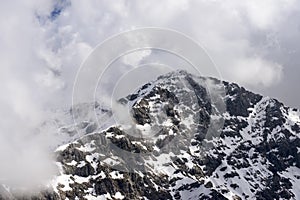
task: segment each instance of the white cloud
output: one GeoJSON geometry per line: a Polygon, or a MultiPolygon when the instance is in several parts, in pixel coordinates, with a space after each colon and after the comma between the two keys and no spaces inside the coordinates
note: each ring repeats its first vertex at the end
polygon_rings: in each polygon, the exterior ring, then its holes
{"type": "Polygon", "coordinates": [[[29,186],[29,182],[34,185],[38,182],[50,178],[54,169],[52,165],[48,147],[53,144],[51,138],[48,133],[36,134],[36,127],[46,119],[45,108],[46,102],[50,102],[50,98],[54,93],[44,90],[44,88],[37,84],[34,79],[35,74],[49,73],[37,53],[44,44],[43,31],[40,27],[35,17],[35,12],[46,13],[50,11],[52,3],[49,1],[42,1],[31,0],[27,1],[1,2],[0,13],[0,67],[0,74],[1,82],[0,89],[1,93],[0,100],[0,111],[1,115],[0,128],[0,158],[1,162],[0,169],[0,177],[1,183],[19,184],[22,186],[29,186]]]}
{"type": "MultiPolygon", "coordinates": [[[[285,0],[275,3],[268,0],[248,2],[233,1],[191,1],[183,0],[181,1],[165,1],[161,2],[155,1],[148,2],[142,1],[118,1],[110,2],[88,1],[83,3],[80,1],[72,1],[71,6],[66,8],[63,13],[59,16],[55,22],[48,24],[44,28],[51,31],[56,27],[58,34],[54,31],[52,45],[57,46],[56,41],[60,43],[56,56],[62,58],[62,64],[67,72],[72,71],[68,66],[80,63],[74,47],[77,43],[84,43],[89,46],[94,46],[105,39],[112,34],[118,33],[123,30],[129,30],[135,27],[150,26],[154,26],[170,28],[184,32],[192,36],[203,45],[209,52],[222,73],[223,78],[233,81],[240,81],[235,80],[236,76],[227,70],[239,60],[249,57],[260,57],[261,60],[265,60],[263,53],[258,56],[258,51],[251,43],[251,33],[257,30],[269,30],[281,23],[287,18],[287,13],[291,12],[295,3],[293,0],[285,0]]],[[[254,80],[247,79],[250,84],[257,83],[256,87],[261,87],[261,84],[254,80]]],[[[72,79],[69,79],[70,86],[72,79]]],[[[263,85],[270,86],[268,83],[263,85]]]]}
{"type": "MultiPolygon", "coordinates": [[[[268,34],[274,31],[286,31],[279,28],[288,20],[294,20],[298,23],[299,19],[288,19],[299,3],[295,0],[280,0],[276,1],[268,0],[240,1],[236,0],[218,1],[201,0],[197,1],[180,0],[176,1],[170,0],[162,1],[118,0],[114,1],[106,0],[101,1],[97,0],[79,1],[81,0],[62,1],[61,5],[65,6],[54,20],[49,16],[56,2],[49,0],[29,0],[25,1],[1,1],[0,14],[0,73],[1,83],[0,110],[2,117],[0,124],[0,159],[10,163],[15,163],[15,167],[10,169],[8,164],[4,171],[12,175],[16,170],[31,178],[33,172],[30,166],[31,159],[26,166],[17,165],[15,160],[23,160],[32,156],[36,162],[43,161],[35,166],[43,166],[45,160],[40,158],[47,153],[45,146],[51,145],[49,141],[56,140],[50,137],[45,141],[38,137],[23,141],[23,136],[31,135],[35,127],[47,118],[46,110],[53,107],[70,106],[72,86],[77,70],[82,62],[97,44],[103,41],[108,37],[121,31],[129,30],[135,27],[152,26],[171,28],[185,33],[193,37],[207,49],[222,73],[223,78],[250,86],[254,88],[269,87],[279,83],[284,74],[284,66],[265,57],[266,52],[258,47],[253,40],[253,34],[268,34]],[[33,154],[37,151],[41,154],[33,154]]],[[[45,174],[49,175],[49,170],[44,170],[45,174]]],[[[292,40],[299,36],[294,34],[292,40]]],[[[5,175],[0,173],[0,179],[5,175]]],[[[131,62],[138,62],[131,58],[131,62]]]]}
{"type": "Polygon", "coordinates": [[[256,57],[257,58],[248,58],[240,59],[236,61],[234,66],[230,69],[228,70],[233,73],[234,79],[234,80],[248,86],[255,86],[268,87],[272,85],[276,84],[281,80],[283,73],[282,69],[284,68],[279,64],[256,57]]]}
{"type": "Polygon", "coordinates": [[[151,54],[151,50],[143,50],[139,51],[133,52],[123,56],[122,59],[123,63],[127,65],[130,65],[134,67],[137,67],[143,59],[145,57],[151,54]]]}
{"type": "Polygon", "coordinates": [[[241,5],[245,10],[247,14],[247,16],[251,22],[253,26],[255,26],[261,29],[264,29],[271,28],[281,22],[282,19],[284,19],[285,15],[291,11],[291,9],[294,9],[295,4],[296,0],[280,0],[275,3],[271,0],[255,0],[251,1],[244,2],[246,3],[242,5],[241,5]]]}

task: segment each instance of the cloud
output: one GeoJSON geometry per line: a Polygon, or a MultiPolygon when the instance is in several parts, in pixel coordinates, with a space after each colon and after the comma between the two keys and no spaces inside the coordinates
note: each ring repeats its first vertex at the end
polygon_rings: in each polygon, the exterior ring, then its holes
{"type": "MultiPolygon", "coordinates": [[[[257,90],[268,87],[280,86],[282,80],[290,81],[285,78],[285,73],[300,74],[295,68],[290,69],[286,60],[293,58],[293,63],[299,63],[299,57],[293,55],[299,53],[299,49],[293,47],[298,40],[299,30],[299,1],[293,0],[257,0],[244,2],[236,0],[216,1],[203,0],[197,1],[182,0],[174,1],[170,0],[162,1],[118,0],[114,1],[106,0],[90,0],[86,1],[74,0],[53,1],[49,0],[30,0],[26,1],[7,1],[1,3],[0,12],[0,73],[1,83],[0,110],[2,117],[0,124],[0,159],[6,163],[10,163],[15,166],[10,169],[9,164],[0,166],[0,180],[7,178],[6,174],[13,175],[17,170],[20,174],[29,175],[23,180],[31,178],[35,170],[49,176],[52,170],[43,167],[52,160],[47,158],[48,146],[56,145],[56,139],[50,131],[45,133],[47,140],[42,137],[36,136],[36,127],[49,118],[51,111],[55,108],[69,107],[71,102],[72,88],[76,73],[80,65],[96,45],[103,41],[111,35],[138,27],[153,26],[175,29],[192,37],[205,47],[217,65],[223,78],[232,81],[238,82],[257,90]],[[273,40],[280,49],[280,53],[287,57],[272,56],[279,48],[264,48],[270,41],[266,35],[279,35],[273,40]],[[18,160],[27,163],[23,166],[16,164],[18,160]],[[30,165],[34,160],[36,165],[30,165]],[[286,31],[293,29],[293,32],[286,31]]],[[[135,62],[140,59],[132,59],[129,54],[126,61],[135,62]]],[[[296,99],[293,95],[289,99],[296,99]]]]}
{"type": "Polygon", "coordinates": [[[255,0],[253,1],[248,1],[241,5],[240,6],[246,11],[247,15],[246,17],[248,18],[252,25],[260,29],[266,29],[271,28],[277,25],[283,21],[286,16],[289,12],[294,9],[296,0],[280,0],[275,3],[271,0],[266,0],[258,1],[260,0],[255,0]]]}
{"type": "MultiPolygon", "coordinates": [[[[296,0],[281,0],[275,3],[269,0],[245,2],[235,0],[227,1],[191,1],[185,0],[175,1],[153,1],[149,2],[139,1],[92,1],[83,2],[75,0],[65,7],[61,13],[54,21],[46,23],[44,27],[45,31],[51,33],[52,40],[47,44],[50,46],[59,47],[56,51],[56,57],[61,58],[61,64],[64,66],[61,73],[65,74],[74,73],[74,66],[78,66],[80,62],[76,53],[76,44],[81,43],[91,48],[94,47],[108,37],[121,31],[128,30],[136,27],[153,26],[170,28],[178,30],[191,36],[205,47],[220,69],[223,78],[234,82],[237,75],[227,72],[238,60],[249,57],[260,57],[261,60],[269,60],[264,55],[268,53],[262,50],[253,40],[252,35],[258,33],[269,35],[288,19],[290,13],[294,12],[297,4],[296,0]]],[[[261,88],[261,84],[256,81],[248,79],[249,83],[258,83],[257,88],[261,88]]],[[[67,87],[74,81],[70,78],[67,82],[67,87]]],[[[86,51],[85,57],[90,51],[86,51]]],[[[277,62],[272,59],[271,62],[277,62]]],[[[269,84],[264,86],[273,86],[269,84]]]]}
{"type": "Polygon", "coordinates": [[[124,55],[122,58],[123,63],[127,65],[132,65],[130,66],[137,67],[139,65],[143,58],[151,54],[151,50],[145,50],[143,51],[139,51],[133,52],[127,55],[124,55]]]}
{"type": "MultiPolygon", "coordinates": [[[[50,11],[52,3],[49,1],[40,1],[30,0],[25,2],[21,1],[15,2],[2,2],[0,9],[1,16],[0,19],[0,74],[1,82],[0,89],[1,93],[0,98],[0,111],[1,115],[0,128],[0,158],[1,162],[0,171],[0,178],[1,182],[9,185],[30,186],[34,185],[38,182],[48,180],[53,174],[54,170],[49,152],[49,147],[55,142],[49,133],[38,133],[37,128],[48,116],[45,111],[45,107],[54,93],[49,91],[45,91],[43,86],[38,84],[34,78],[36,74],[46,74],[50,72],[39,57],[37,53],[44,44],[43,31],[39,26],[35,17],[35,12],[46,13],[50,11]]],[[[54,86],[47,84],[51,87],[54,86]]]]}
{"type": "Polygon", "coordinates": [[[282,69],[283,67],[279,64],[256,57],[257,58],[246,58],[237,60],[234,66],[228,71],[231,71],[234,76],[234,80],[245,85],[250,86],[255,86],[268,87],[272,85],[276,84],[281,80],[283,73],[282,69]]]}

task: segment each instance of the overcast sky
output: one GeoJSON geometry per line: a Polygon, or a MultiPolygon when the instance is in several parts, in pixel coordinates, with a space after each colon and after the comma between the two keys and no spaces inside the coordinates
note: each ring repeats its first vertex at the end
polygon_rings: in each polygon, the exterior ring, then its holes
{"type": "MultiPolygon", "coordinates": [[[[60,1],[48,0],[4,1],[0,2],[0,72],[1,83],[0,110],[2,116],[0,124],[0,145],[11,149],[12,144],[19,144],[20,139],[19,135],[28,132],[47,117],[46,109],[59,106],[63,107],[71,105],[71,99],[72,85],[77,71],[80,65],[96,46],[108,37],[121,32],[141,27],[161,27],[173,29],[183,33],[193,38],[205,48],[220,70],[222,77],[226,80],[237,82],[254,91],[277,98],[289,106],[300,108],[299,76],[300,52],[300,1],[294,0],[253,0],[249,1],[231,0],[150,0],[64,0],[60,1]],[[16,136],[8,142],[7,137],[16,136]]],[[[1,160],[4,155],[0,154],[1,160]]]]}
{"type": "Polygon", "coordinates": [[[6,99],[0,98],[3,103],[15,104],[22,108],[21,103],[28,105],[31,115],[37,106],[42,106],[46,103],[63,102],[68,105],[72,85],[76,73],[80,65],[97,44],[101,43],[108,37],[120,32],[140,27],[161,27],[174,29],[192,37],[206,49],[220,70],[224,79],[237,82],[252,90],[280,99],[287,105],[300,108],[300,94],[297,89],[299,83],[298,74],[300,34],[300,2],[295,0],[257,0],[242,2],[238,0],[212,1],[207,0],[193,1],[184,0],[144,1],[133,0],[127,1],[90,0],[86,1],[74,0],[51,1],[47,0],[30,0],[26,1],[2,1],[0,9],[1,13],[0,24],[0,58],[2,83],[0,87],[2,91],[7,91],[6,99]]]}

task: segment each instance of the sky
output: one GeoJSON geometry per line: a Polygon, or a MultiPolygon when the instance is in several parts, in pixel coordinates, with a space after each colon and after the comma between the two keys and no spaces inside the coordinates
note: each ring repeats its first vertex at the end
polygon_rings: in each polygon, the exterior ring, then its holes
{"type": "MultiPolygon", "coordinates": [[[[3,167],[2,171],[9,173],[16,171],[33,173],[37,170],[41,170],[41,174],[48,174],[52,169],[43,167],[48,144],[55,142],[50,133],[45,133],[44,137],[31,137],[32,130],[47,119],[53,109],[71,106],[72,88],[79,67],[97,45],[114,34],[143,27],[156,27],[172,29],[180,32],[192,38],[204,47],[219,70],[224,80],[236,82],[245,87],[256,92],[276,98],[288,106],[300,108],[299,76],[300,68],[300,1],[294,0],[254,0],[250,1],[230,0],[153,0],[149,1],[143,0],[47,0],[7,1],[1,0],[0,5],[0,73],[1,83],[0,110],[2,117],[0,124],[0,160],[7,160],[8,165],[3,167]],[[30,156],[34,155],[33,160],[42,160],[41,165],[33,169],[28,163],[28,167],[18,168],[18,161],[30,156]],[[25,136],[27,143],[22,146],[25,136]],[[11,165],[17,166],[11,169],[11,165]]],[[[0,173],[0,179],[5,179],[5,173],[0,173]]]]}

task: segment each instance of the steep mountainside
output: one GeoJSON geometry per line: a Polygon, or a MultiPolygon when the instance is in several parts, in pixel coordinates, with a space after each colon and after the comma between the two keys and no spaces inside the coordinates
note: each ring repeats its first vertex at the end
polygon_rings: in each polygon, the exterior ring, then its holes
{"type": "MultiPolygon", "coordinates": [[[[134,93],[123,98],[118,101],[119,106],[129,108],[115,113],[108,110],[100,109],[102,113],[109,113],[110,118],[106,121],[105,127],[90,121],[84,121],[75,127],[80,133],[78,138],[58,148],[55,152],[60,173],[51,183],[54,192],[40,195],[36,198],[53,199],[300,199],[300,117],[299,110],[288,108],[275,99],[252,93],[233,83],[224,82],[211,78],[196,77],[184,71],[177,71],[159,77],[154,81],[144,85],[134,93]],[[128,110],[127,115],[122,111],[128,110]]],[[[74,129],[74,126],[64,126],[59,130],[67,133],[74,129]]],[[[86,104],[95,108],[99,110],[99,104],[86,104]]],[[[77,109],[86,110],[83,105],[77,109]]]]}

